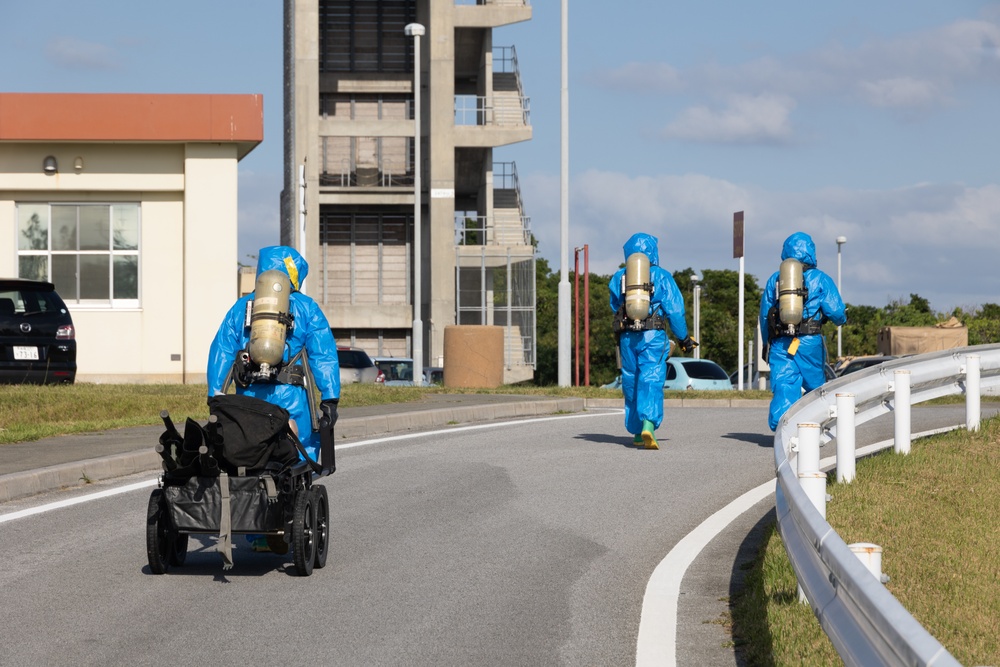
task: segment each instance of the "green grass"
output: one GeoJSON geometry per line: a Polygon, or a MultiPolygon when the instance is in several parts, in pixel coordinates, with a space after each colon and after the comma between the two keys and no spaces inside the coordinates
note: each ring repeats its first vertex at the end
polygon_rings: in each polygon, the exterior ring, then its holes
{"type": "MultiPolygon", "coordinates": [[[[828,521],[847,543],[872,542],[883,547],[882,570],[891,577],[886,588],[963,665],[1000,665],[1000,440],[1000,418],[985,420],[978,433],[958,431],[914,442],[909,455],[895,454],[890,450],[859,461],[854,483],[829,485],[828,521]]],[[[841,663],[808,606],[798,603],[796,582],[781,540],[773,527],[747,577],[745,590],[732,602],[732,620],[735,643],[750,665],[823,665],[841,663]]]]}
{"type": "MultiPolygon", "coordinates": [[[[78,383],[73,385],[38,386],[24,385],[0,385],[0,444],[28,441],[56,435],[99,431],[127,427],[162,424],[159,414],[162,409],[167,409],[175,419],[190,417],[200,420],[208,419],[207,385],[114,385],[78,383]]],[[[351,407],[420,400],[420,388],[350,385],[343,388],[341,406],[351,407]]]]}
{"type": "MultiPolygon", "coordinates": [[[[79,383],[72,385],[37,386],[29,385],[0,385],[0,445],[35,440],[56,435],[101,431],[119,428],[161,424],[159,414],[161,409],[167,409],[174,418],[207,419],[207,385],[123,385],[79,383]]],[[[621,399],[621,392],[591,387],[539,387],[528,385],[506,386],[494,389],[459,389],[439,387],[409,387],[353,384],[343,386],[340,407],[345,408],[416,401],[426,394],[439,393],[474,393],[621,399]]],[[[745,392],[692,391],[688,392],[666,392],[666,397],[715,398],[738,396],[752,398],[770,396],[765,392],[745,392]]]]}

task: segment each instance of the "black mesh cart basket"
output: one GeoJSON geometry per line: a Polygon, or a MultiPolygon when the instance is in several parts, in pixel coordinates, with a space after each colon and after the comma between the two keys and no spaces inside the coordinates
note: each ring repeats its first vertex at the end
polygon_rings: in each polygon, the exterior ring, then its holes
{"type": "Polygon", "coordinates": [[[326,487],[313,481],[335,471],[332,427],[321,424],[320,462],[312,461],[293,431],[287,410],[259,399],[241,395],[221,395],[209,399],[210,419],[204,425],[187,418],[181,435],[166,411],[160,412],[166,428],[155,447],[164,462],[159,486],[149,497],[146,530],[147,557],[151,572],[161,575],[185,563],[189,535],[218,535],[218,549],[227,570],[233,566],[232,545],[235,535],[253,535],[263,537],[273,554],[291,554],[299,576],[307,576],[326,565],[329,543],[329,504],[326,487]]]}

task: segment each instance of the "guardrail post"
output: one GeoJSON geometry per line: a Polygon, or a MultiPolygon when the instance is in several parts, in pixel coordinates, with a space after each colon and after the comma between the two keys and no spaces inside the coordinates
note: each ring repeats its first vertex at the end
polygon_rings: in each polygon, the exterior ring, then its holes
{"type": "Polygon", "coordinates": [[[880,583],[884,584],[889,581],[889,577],[882,573],[881,565],[882,561],[882,547],[878,545],[870,543],[853,543],[848,546],[851,550],[866,567],[876,578],[880,583]]]}
{"type": "Polygon", "coordinates": [[[838,483],[849,483],[853,481],[856,469],[855,410],[855,395],[851,393],[837,393],[836,398],[837,417],[836,436],[837,446],[836,455],[838,483]]]}
{"type": "Polygon", "coordinates": [[[966,398],[966,426],[969,431],[979,431],[981,414],[980,409],[981,392],[980,381],[980,355],[966,355],[966,384],[965,388],[966,398]]]}
{"type": "Polygon", "coordinates": [[[803,472],[798,474],[800,484],[808,497],[824,519],[826,519],[826,508],[827,496],[826,492],[827,478],[827,474],[823,472],[803,472]]]}
{"type": "Polygon", "coordinates": [[[819,472],[820,424],[813,422],[805,422],[797,424],[798,443],[796,461],[796,473],[805,473],[819,472]]]}
{"type": "Polygon", "coordinates": [[[908,454],[910,450],[911,441],[910,396],[910,370],[895,370],[894,375],[894,452],[908,454]]]}
{"type": "MultiPolygon", "coordinates": [[[[826,475],[819,472],[820,424],[813,422],[805,422],[797,424],[796,469],[800,485],[815,506],[825,518],[826,492],[826,475]]],[[[808,600],[802,588],[798,585],[798,595],[800,603],[807,604],[808,600]]]]}

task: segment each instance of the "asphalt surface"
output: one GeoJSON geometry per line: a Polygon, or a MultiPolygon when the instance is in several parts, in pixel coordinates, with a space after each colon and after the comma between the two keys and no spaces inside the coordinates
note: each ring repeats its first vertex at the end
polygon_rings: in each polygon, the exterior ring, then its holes
{"type": "MultiPolygon", "coordinates": [[[[84,434],[60,436],[29,442],[0,445],[0,503],[46,492],[79,486],[90,482],[161,469],[161,459],[153,448],[163,430],[162,425],[102,431],[84,434]]],[[[582,411],[586,407],[584,399],[488,394],[429,394],[419,401],[404,403],[341,409],[335,431],[337,443],[454,425],[550,414],[582,411]]],[[[180,426],[187,415],[172,415],[174,422],[180,426]]],[[[605,401],[605,407],[621,407],[621,401],[605,401]]]]}
{"type": "MultiPolygon", "coordinates": [[[[51,438],[34,442],[0,446],[0,503],[21,498],[29,501],[32,495],[84,486],[88,482],[160,470],[160,459],[153,449],[163,427],[144,427],[51,438]]],[[[681,664],[730,665],[738,662],[719,619],[728,611],[725,595],[741,588],[745,565],[751,561],[763,527],[772,515],[773,498],[769,498],[752,507],[717,536],[687,572],[678,609],[677,654],[681,664]]],[[[466,424],[621,407],[621,400],[593,400],[482,394],[432,395],[413,403],[342,409],[336,435],[338,444],[466,424]]],[[[914,431],[963,421],[964,406],[949,406],[914,411],[914,431]]],[[[745,407],[766,408],[767,401],[685,399],[667,401],[667,408],[697,407],[708,408],[745,407]]],[[[859,445],[891,437],[891,420],[881,419],[866,425],[864,434],[859,435],[859,445]]],[[[746,437],[762,448],[769,448],[769,438],[763,433],[746,437]]],[[[182,422],[186,415],[173,415],[175,422],[182,422]]],[[[983,413],[997,412],[992,406],[983,413]]]]}

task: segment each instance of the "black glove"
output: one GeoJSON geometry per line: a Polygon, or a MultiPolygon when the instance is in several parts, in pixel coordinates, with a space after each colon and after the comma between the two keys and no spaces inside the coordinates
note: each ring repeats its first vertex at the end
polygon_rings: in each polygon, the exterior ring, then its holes
{"type": "Polygon", "coordinates": [[[693,339],[689,336],[688,336],[681,340],[679,344],[681,349],[684,353],[688,353],[694,350],[699,344],[698,342],[693,339]]]}
{"type": "Polygon", "coordinates": [[[338,419],[338,409],[339,399],[322,399],[320,406],[322,418],[328,421],[330,426],[335,425],[338,419]]]}

